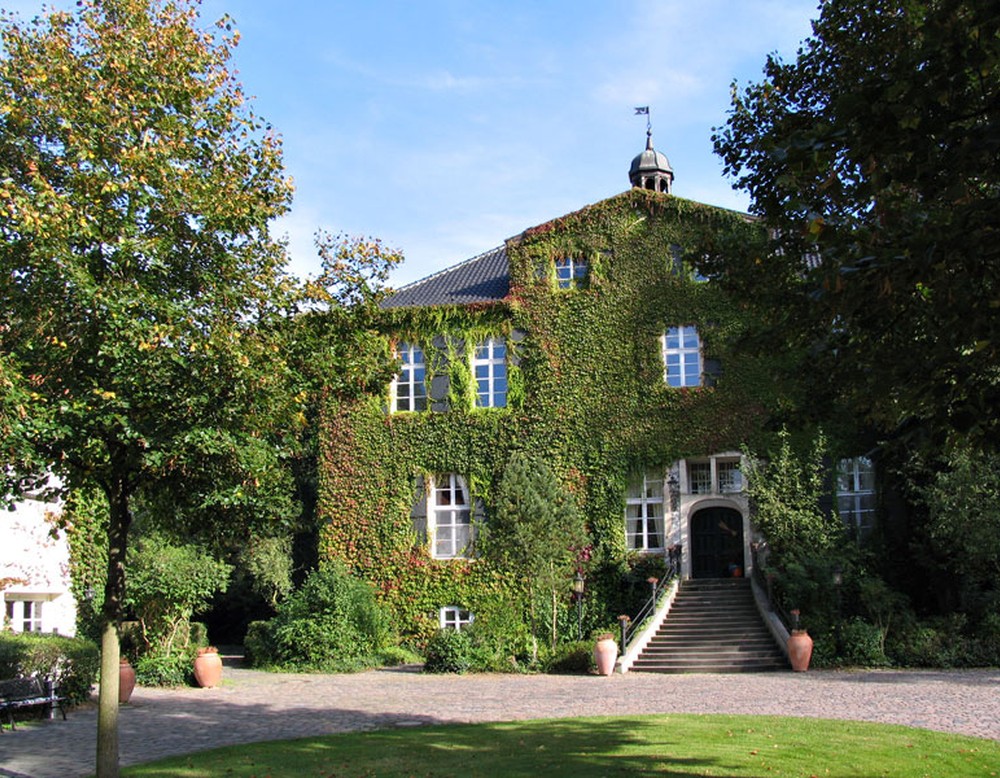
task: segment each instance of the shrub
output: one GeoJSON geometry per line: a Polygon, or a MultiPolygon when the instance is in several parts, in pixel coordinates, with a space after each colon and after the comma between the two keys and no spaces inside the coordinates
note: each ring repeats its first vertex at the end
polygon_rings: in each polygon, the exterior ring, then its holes
{"type": "Polygon", "coordinates": [[[181,686],[190,684],[193,672],[192,668],[193,658],[191,654],[186,652],[176,652],[169,654],[150,652],[140,657],[135,664],[136,683],[143,686],[181,686]]]}
{"type": "Polygon", "coordinates": [[[376,600],[374,589],[368,584],[356,578],[340,563],[332,563],[308,575],[299,590],[290,596],[279,606],[277,614],[263,627],[254,627],[247,639],[249,653],[254,664],[306,670],[339,671],[353,670],[378,664],[378,654],[395,642],[389,615],[376,600]]]}
{"type": "Polygon", "coordinates": [[[593,653],[593,643],[589,641],[576,641],[559,645],[551,657],[546,667],[546,672],[556,674],[589,674],[596,668],[593,653]]]}
{"type": "Polygon", "coordinates": [[[879,628],[860,619],[853,619],[842,626],[840,640],[840,654],[844,662],[850,665],[868,667],[884,666],[890,664],[883,649],[883,633],[879,628]]]}
{"type": "Polygon", "coordinates": [[[158,655],[170,655],[176,650],[186,655],[190,639],[190,619],[195,610],[206,608],[215,592],[225,592],[232,567],[214,559],[208,552],[193,544],[178,545],[155,533],[140,537],[129,553],[127,562],[128,576],[127,605],[134,613],[139,624],[140,652],[158,655]]]}
{"type": "Polygon", "coordinates": [[[78,704],[88,699],[99,672],[99,652],[97,646],[87,639],[45,634],[0,632],[0,677],[7,678],[23,676],[31,676],[53,681],[71,704],[78,704]]]}
{"type": "Polygon", "coordinates": [[[388,646],[379,652],[380,665],[391,667],[410,664],[417,664],[421,662],[422,658],[412,651],[400,646],[388,646]]]}
{"type": "Polygon", "coordinates": [[[244,641],[244,652],[246,661],[252,666],[259,667],[265,667],[275,663],[275,648],[270,628],[271,624],[269,621],[253,621],[248,626],[244,641]]]}
{"type": "Polygon", "coordinates": [[[432,637],[426,647],[424,672],[447,673],[464,673],[472,667],[473,646],[469,636],[466,631],[449,630],[440,630],[432,637]]]}

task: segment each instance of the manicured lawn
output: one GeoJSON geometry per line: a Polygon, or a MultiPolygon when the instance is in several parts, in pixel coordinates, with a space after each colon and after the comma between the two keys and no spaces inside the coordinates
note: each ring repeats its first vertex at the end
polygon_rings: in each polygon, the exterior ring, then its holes
{"type": "Polygon", "coordinates": [[[358,776],[715,776],[792,776],[953,778],[1000,775],[1000,743],[895,726],[794,718],[710,715],[664,715],[547,720],[473,725],[420,727],[243,745],[123,769],[123,776],[187,778],[226,776],[249,778],[343,778],[358,776]]]}

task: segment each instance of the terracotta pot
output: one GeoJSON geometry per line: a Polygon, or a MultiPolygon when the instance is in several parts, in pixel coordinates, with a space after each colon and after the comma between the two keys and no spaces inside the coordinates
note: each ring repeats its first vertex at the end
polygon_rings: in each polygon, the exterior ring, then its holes
{"type": "Polygon", "coordinates": [[[219,684],[222,674],[222,662],[217,650],[203,648],[198,650],[198,654],[194,661],[194,676],[197,683],[201,688],[212,688],[219,684]]]}
{"type": "Polygon", "coordinates": [[[127,658],[120,658],[119,681],[119,689],[118,696],[119,704],[123,704],[128,703],[136,685],[136,676],[135,671],[127,658]]]}
{"type": "Polygon", "coordinates": [[[618,653],[618,647],[616,642],[610,638],[598,640],[594,648],[594,655],[598,673],[609,677],[613,672],[618,653]]]}
{"type": "Polygon", "coordinates": [[[799,672],[803,672],[807,670],[809,665],[813,648],[813,640],[808,634],[806,630],[793,630],[791,635],[788,639],[786,644],[788,651],[789,660],[794,671],[799,672]]]}

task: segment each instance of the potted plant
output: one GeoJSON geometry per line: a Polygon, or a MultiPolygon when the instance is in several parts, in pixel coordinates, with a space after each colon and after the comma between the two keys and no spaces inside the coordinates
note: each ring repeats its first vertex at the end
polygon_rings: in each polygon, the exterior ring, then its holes
{"type": "Polygon", "coordinates": [[[813,648],[813,641],[805,629],[799,629],[799,620],[800,612],[797,608],[790,612],[792,619],[792,630],[786,644],[789,658],[793,671],[800,672],[807,671],[813,648]]]}
{"type": "Polygon", "coordinates": [[[194,661],[194,677],[199,687],[210,688],[217,686],[221,680],[222,670],[222,662],[216,647],[212,646],[199,648],[194,661]]]}

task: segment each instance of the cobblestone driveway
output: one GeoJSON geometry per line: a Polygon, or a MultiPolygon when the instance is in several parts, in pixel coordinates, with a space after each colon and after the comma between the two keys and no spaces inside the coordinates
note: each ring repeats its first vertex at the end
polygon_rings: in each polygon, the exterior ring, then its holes
{"type": "MultiPolygon", "coordinates": [[[[420,724],[679,712],[767,714],[850,719],[909,725],[1000,740],[1000,670],[952,671],[869,671],[667,676],[635,673],[610,677],[489,675],[437,676],[405,670],[383,670],[350,675],[322,676],[264,673],[227,666],[221,688],[166,690],[137,688],[130,704],[120,709],[121,763],[125,765],[222,745],[420,724]]],[[[0,734],[0,776],[43,778],[76,778],[93,772],[97,709],[89,707],[71,711],[67,722],[58,719],[0,734]]]]}

